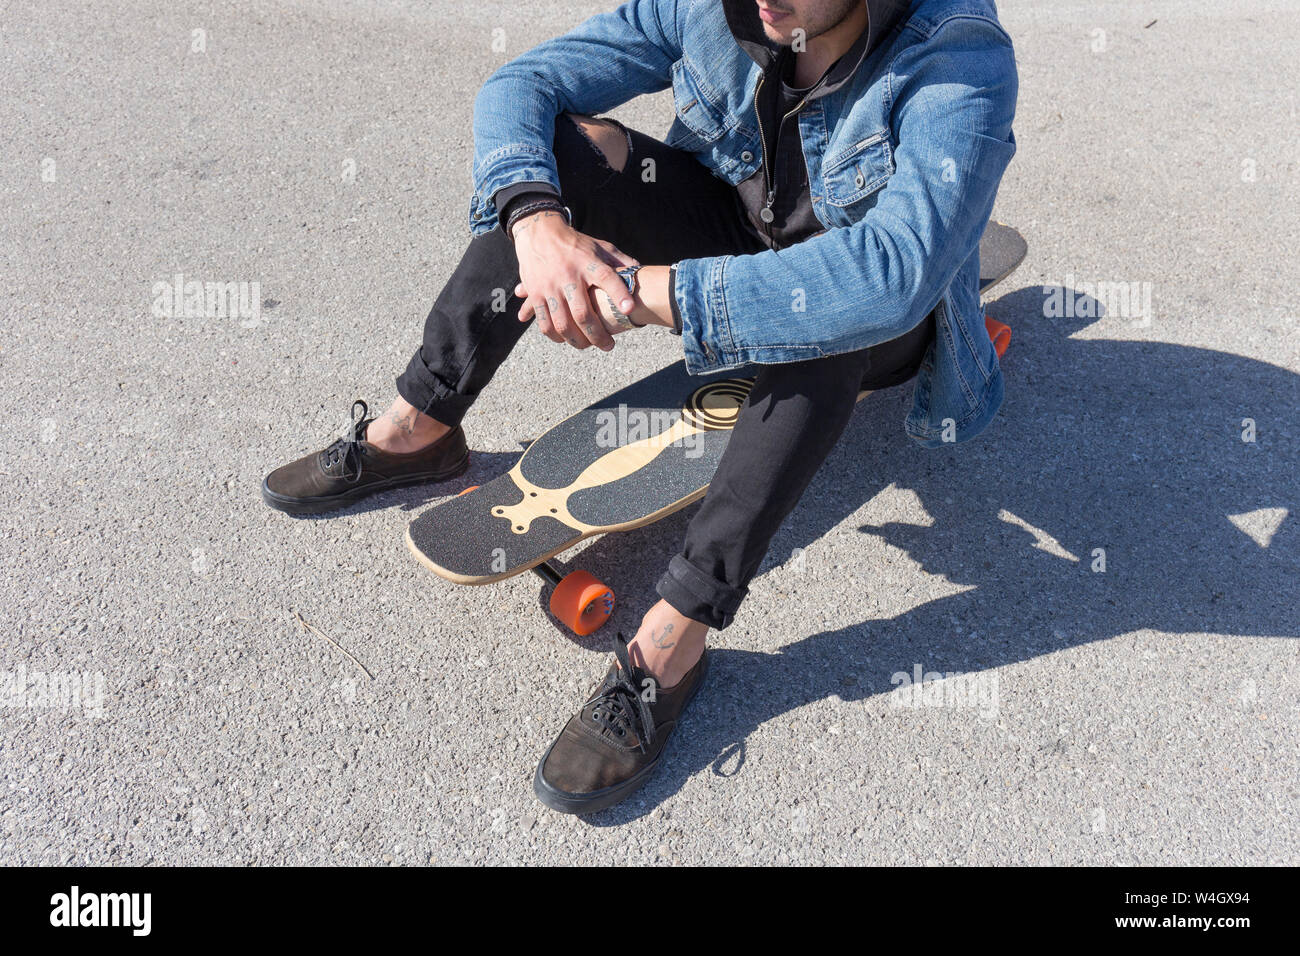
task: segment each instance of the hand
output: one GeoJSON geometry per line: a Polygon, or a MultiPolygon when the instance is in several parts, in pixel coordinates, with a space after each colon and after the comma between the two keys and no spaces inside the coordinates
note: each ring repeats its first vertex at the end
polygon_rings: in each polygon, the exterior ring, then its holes
{"type": "Polygon", "coordinates": [[[567,342],[580,350],[593,344],[604,351],[612,350],[614,344],[610,331],[590,296],[593,288],[604,290],[626,313],[634,308],[635,303],[615,269],[639,264],[635,259],[621,252],[611,243],[588,236],[571,228],[562,213],[555,210],[543,210],[516,222],[513,232],[521,280],[515,291],[525,302],[518,315],[519,322],[535,317],[543,334],[557,343],[567,342]]]}

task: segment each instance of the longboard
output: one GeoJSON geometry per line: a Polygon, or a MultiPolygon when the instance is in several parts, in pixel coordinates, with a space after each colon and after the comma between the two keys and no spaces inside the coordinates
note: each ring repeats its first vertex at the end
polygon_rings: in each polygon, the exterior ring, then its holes
{"type": "MultiPolygon", "coordinates": [[[[648,525],[704,497],[753,381],[732,371],[690,376],[680,360],[602,399],[549,429],[529,446],[510,471],[426,510],[410,523],[405,538],[415,556],[438,575],[459,584],[487,584],[533,569],[552,585],[551,611],[577,634],[590,634],[612,614],[614,593],[586,571],[576,570],[563,577],[549,560],[588,537],[648,525]]],[[[980,243],[981,295],[1010,276],[1027,254],[1027,243],[1013,228],[991,221],[980,243]]],[[[1009,343],[1010,329],[986,318],[987,330],[1000,356],[1009,343]]]]}

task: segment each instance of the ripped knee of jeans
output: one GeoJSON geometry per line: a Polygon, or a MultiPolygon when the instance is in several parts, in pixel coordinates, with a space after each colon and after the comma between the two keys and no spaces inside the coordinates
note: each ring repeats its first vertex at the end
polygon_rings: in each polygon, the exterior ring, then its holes
{"type": "Polygon", "coordinates": [[[620,172],[624,169],[630,156],[632,147],[630,131],[619,122],[610,118],[597,118],[580,114],[566,113],[565,115],[578,129],[597,154],[601,163],[611,171],[620,172]]]}

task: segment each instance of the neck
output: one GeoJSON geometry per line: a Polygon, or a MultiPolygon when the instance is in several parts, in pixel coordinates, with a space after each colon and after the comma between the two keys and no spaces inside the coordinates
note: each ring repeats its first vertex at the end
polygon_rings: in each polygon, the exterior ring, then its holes
{"type": "Polygon", "coordinates": [[[852,12],[833,28],[807,41],[806,48],[795,55],[794,82],[797,87],[806,87],[816,82],[834,62],[846,52],[868,27],[867,4],[857,4],[852,12]]]}

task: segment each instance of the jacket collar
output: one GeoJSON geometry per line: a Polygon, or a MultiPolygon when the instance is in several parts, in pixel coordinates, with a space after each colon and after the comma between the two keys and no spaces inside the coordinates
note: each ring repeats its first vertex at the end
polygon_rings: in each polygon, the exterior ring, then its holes
{"type": "MultiPolygon", "coordinates": [[[[869,53],[877,47],[882,39],[900,20],[910,5],[909,0],[864,0],[868,8],[869,20],[867,28],[822,80],[809,98],[817,98],[833,91],[846,83],[869,53]]],[[[766,38],[754,0],[722,0],[727,23],[738,45],[766,72],[777,63],[782,49],[766,38]]]]}

